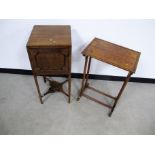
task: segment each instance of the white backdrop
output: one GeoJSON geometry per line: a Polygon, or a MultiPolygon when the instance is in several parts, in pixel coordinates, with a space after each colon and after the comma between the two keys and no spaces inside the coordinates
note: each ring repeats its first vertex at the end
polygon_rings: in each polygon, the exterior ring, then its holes
{"type": "MultiPolygon", "coordinates": [[[[155,53],[155,20],[25,20],[27,19],[21,20],[2,20],[1,18],[0,23],[0,68],[26,69],[31,69],[28,57],[26,50],[26,44],[29,36],[32,29],[33,25],[41,24],[58,25],[71,25],[72,33],[72,73],[83,73],[84,58],[81,54],[82,49],[95,37],[97,37],[141,52],[140,62],[139,63],[136,74],[132,75],[135,77],[151,78],[155,78],[155,53]]],[[[91,70],[91,74],[108,75],[114,75],[123,76],[127,74],[126,72],[122,70],[100,62],[93,60],[91,70]]]]}

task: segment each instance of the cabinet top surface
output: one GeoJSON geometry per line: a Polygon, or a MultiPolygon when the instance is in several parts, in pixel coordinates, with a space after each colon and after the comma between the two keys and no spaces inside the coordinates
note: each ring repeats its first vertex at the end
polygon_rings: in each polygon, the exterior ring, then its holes
{"type": "Polygon", "coordinates": [[[120,68],[134,73],[136,70],[140,55],[140,52],[135,51],[118,45],[112,43],[96,38],[92,40],[92,41],[86,48],[82,53],[83,55],[92,57],[93,58],[97,59],[104,62],[120,68]]]}
{"type": "Polygon", "coordinates": [[[71,46],[71,29],[69,25],[35,25],[32,31],[27,44],[28,47],[47,47],[64,46],[71,46]]]}

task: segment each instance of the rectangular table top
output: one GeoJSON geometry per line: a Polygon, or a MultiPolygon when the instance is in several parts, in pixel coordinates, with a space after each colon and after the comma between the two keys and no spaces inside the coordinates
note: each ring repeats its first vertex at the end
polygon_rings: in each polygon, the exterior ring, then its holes
{"type": "Polygon", "coordinates": [[[32,31],[27,44],[28,47],[55,47],[60,46],[58,47],[65,46],[71,46],[71,29],[69,25],[35,25],[32,31]]]}
{"type": "Polygon", "coordinates": [[[93,58],[97,59],[103,62],[107,63],[125,70],[134,73],[136,70],[140,55],[140,52],[135,51],[118,45],[96,38],[95,37],[92,41],[86,48],[82,53],[83,55],[92,57],[93,58]]]}

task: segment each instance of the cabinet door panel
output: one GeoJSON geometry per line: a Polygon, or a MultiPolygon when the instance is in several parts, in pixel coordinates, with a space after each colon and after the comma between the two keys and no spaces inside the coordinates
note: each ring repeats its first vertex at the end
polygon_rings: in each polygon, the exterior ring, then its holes
{"type": "Polygon", "coordinates": [[[69,66],[69,51],[66,47],[66,49],[62,48],[56,48],[46,49],[42,49],[38,48],[40,49],[31,49],[30,52],[31,57],[32,61],[32,65],[34,69],[35,73],[40,74],[64,74],[68,72],[69,66]]]}

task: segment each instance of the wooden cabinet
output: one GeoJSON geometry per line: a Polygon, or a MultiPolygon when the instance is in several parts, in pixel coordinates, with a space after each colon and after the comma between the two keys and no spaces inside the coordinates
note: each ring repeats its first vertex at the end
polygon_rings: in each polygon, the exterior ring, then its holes
{"type": "MultiPolygon", "coordinates": [[[[27,44],[27,49],[32,69],[37,88],[39,95],[41,103],[43,103],[42,100],[43,95],[41,95],[37,78],[38,75],[43,76],[46,78],[46,76],[59,75],[68,75],[68,94],[66,93],[64,94],[68,96],[68,102],[70,102],[71,79],[71,33],[70,26],[66,26],[54,25],[56,26],[48,25],[38,25],[34,26],[27,44]]],[[[61,86],[61,90],[64,90],[62,88],[61,86]]],[[[56,90],[59,91],[61,91],[60,90],[56,90]]]]}

